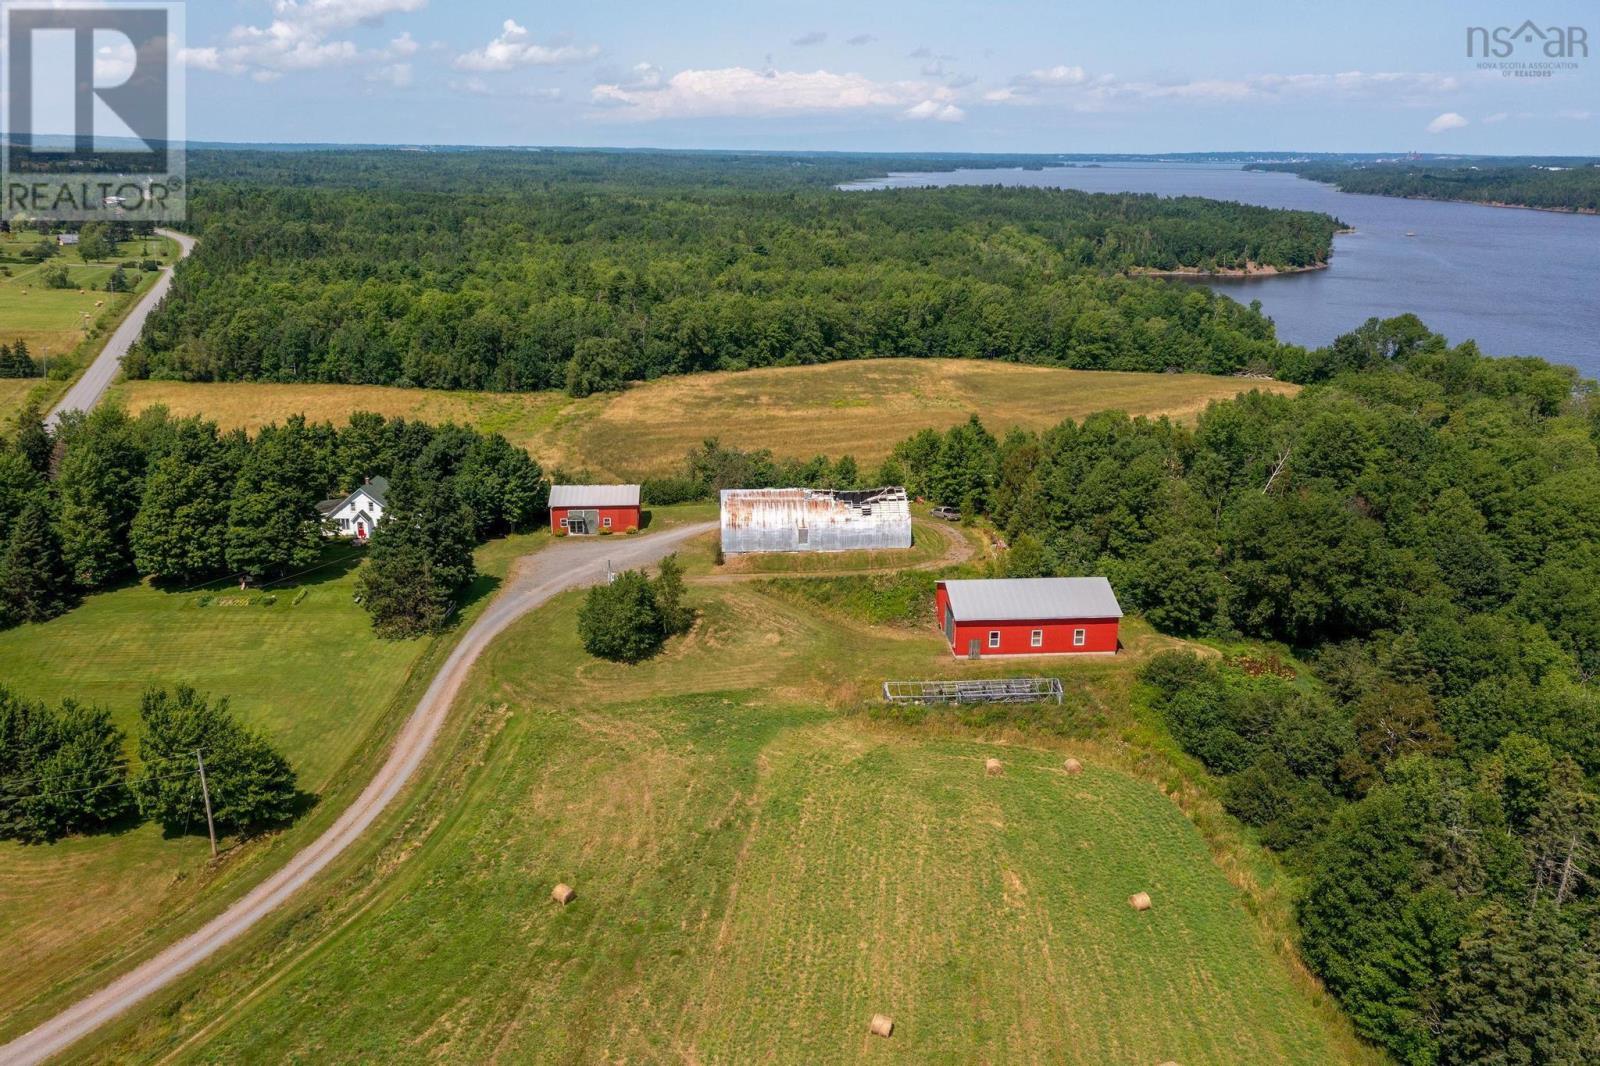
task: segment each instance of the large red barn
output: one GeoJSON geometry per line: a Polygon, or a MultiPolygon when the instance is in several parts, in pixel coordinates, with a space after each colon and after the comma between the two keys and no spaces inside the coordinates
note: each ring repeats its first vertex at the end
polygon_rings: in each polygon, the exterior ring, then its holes
{"type": "Polygon", "coordinates": [[[640,485],[556,485],[551,488],[549,503],[551,529],[577,535],[596,534],[605,531],[620,533],[639,529],[641,525],[641,506],[640,485]]]}
{"type": "Polygon", "coordinates": [[[939,581],[936,590],[937,617],[954,655],[979,658],[1060,654],[1114,654],[1118,649],[1122,611],[1108,580],[1103,577],[939,581]]]}

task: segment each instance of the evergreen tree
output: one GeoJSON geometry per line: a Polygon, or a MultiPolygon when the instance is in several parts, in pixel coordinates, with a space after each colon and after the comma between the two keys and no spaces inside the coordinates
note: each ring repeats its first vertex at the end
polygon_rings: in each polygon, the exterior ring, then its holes
{"type": "Polygon", "coordinates": [[[227,566],[227,538],[231,504],[230,491],[237,478],[230,451],[220,445],[214,426],[188,422],[179,428],[170,449],[154,464],[147,477],[141,505],[130,530],[134,564],[141,574],[162,578],[189,578],[220,572],[227,566]]]}
{"type": "Polygon", "coordinates": [[[62,555],[60,542],[44,502],[36,497],[27,504],[11,526],[0,561],[0,624],[11,625],[44,621],[63,613],[69,605],[72,584],[62,555]]]}
{"type": "Polygon", "coordinates": [[[474,577],[472,513],[460,503],[452,481],[421,480],[409,475],[391,491],[391,506],[373,537],[370,556],[357,585],[377,631],[393,638],[439,630],[447,619],[455,596],[474,577]]]}
{"type": "Polygon", "coordinates": [[[1489,909],[1481,929],[1463,939],[1457,961],[1447,978],[1439,1026],[1440,1066],[1523,1066],[1527,1064],[1575,1064],[1591,1062],[1600,1048],[1600,954],[1549,906],[1539,904],[1525,917],[1500,906],[1489,909]]]}
{"type": "Polygon", "coordinates": [[[323,550],[322,523],[314,505],[325,488],[319,481],[318,465],[302,419],[285,426],[263,430],[243,461],[229,504],[225,554],[227,566],[257,579],[311,566],[323,550]]]}
{"type": "Polygon", "coordinates": [[[63,553],[74,580],[85,589],[102,588],[130,570],[129,531],[139,503],[142,458],[135,445],[126,415],[117,408],[100,408],[69,430],[57,480],[60,496],[60,527],[63,553]]]}
{"type": "Polygon", "coordinates": [[[204,832],[205,812],[199,774],[185,772],[200,751],[204,759],[214,821],[219,829],[249,833],[291,820],[298,796],[294,771],[286,759],[260,734],[241,725],[230,712],[226,698],[212,702],[189,686],[180,686],[170,695],[164,690],[151,690],[142,699],[140,714],[143,730],[138,747],[143,770],[132,785],[143,815],[160,822],[169,833],[204,832]]]}

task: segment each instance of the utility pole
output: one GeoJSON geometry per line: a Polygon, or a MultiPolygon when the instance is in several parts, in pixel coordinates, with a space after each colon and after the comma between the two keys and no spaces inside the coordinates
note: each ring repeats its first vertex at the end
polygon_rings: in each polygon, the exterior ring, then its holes
{"type": "Polygon", "coordinates": [[[212,856],[214,860],[217,856],[217,844],[207,782],[203,760],[201,752],[197,748],[196,755],[206,814],[212,856]]]}

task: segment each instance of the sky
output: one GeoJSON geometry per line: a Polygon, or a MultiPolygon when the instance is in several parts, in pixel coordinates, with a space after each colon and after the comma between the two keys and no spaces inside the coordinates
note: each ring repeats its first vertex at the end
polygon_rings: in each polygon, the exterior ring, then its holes
{"type": "MultiPolygon", "coordinates": [[[[1468,26],[1579,26],[1600,53],[1600,4],[1323,0],[1319,2],[944,2],[814,0],[804,4],[591,0],[561,4],[515,0],[196,0],[187,5],[187,125],[190,139],[223,141],[973,152],[1396,151],[1502,154],[1600,154],[1600,55],[1578,56],[1548,77],[1514,77],[1467,55],[1468,26]]],[[[1509,61],[1545,61],[1537,43],[1519,43],[1509,61]]]]}

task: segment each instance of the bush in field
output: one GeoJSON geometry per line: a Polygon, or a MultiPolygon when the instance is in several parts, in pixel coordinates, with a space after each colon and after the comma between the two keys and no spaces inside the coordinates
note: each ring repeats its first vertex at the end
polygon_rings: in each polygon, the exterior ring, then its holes
{"type": "Polygon", "coordinates": [[[589,591],[579,612],[578,629],[586,650],[597,657],[619,662],[636,663],[653,655],[661,646],[667,634],[654,588],[642,572],[630,571],[618,575],[612,583],[595,587],[589,591]]]}

